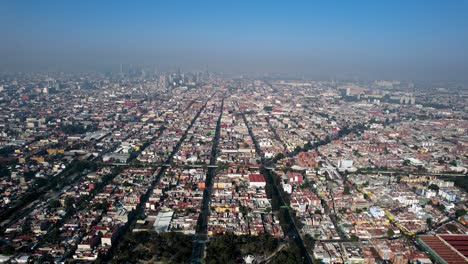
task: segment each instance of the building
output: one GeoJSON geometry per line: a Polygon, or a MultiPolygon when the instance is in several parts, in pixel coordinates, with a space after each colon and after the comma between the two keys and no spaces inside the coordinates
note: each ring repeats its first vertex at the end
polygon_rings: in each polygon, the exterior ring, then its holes
{"type": "Polygon", "coordinates": [[[303,182],[303,175],[299,173],[291,172],[287,172],[286,175],[288,179],[289,184],[302,184],[303,182]]]}
{"type": "Polygon", "coordinates": [[[263,188],[266,186],[266,182],[264,176],[261,174],[249,174],[249,186],[253,188],[263,188]]]}
{"type": "Polygon", "coordinates": [[[371,206],[369,210],[371,214],[374,218],[379,218],[385,216],[385,212],[378,206],[371,206]]]}
{"type": "Polygon", "coordinates": [[[155,231],[159,233],[160,232],[165,232],[169,230],[170,223],[174,214],[174,212],[173,211],[169,211],[167,212],[159,212],[157,216],[153,226],[155,231]]]}
{"type": "Polygon", "coordinates": [[[129,160],[130,156],[130,154],[124,153],[110,153],[105,155],[104,155],[102,159],[103,159],[103,162],[112,162],[125,163],[129,160]]]}
{"type": "Polygon", "coordinates": [[[353,167],[354,163],[353,160],[345,160],[341,159],[338,164],[338,170],[341,172],[346,172],[344,171],[353,172],[357,170],[355,169],[357,168],[353,167]]]}
{"type": "Polygon", "coordinates": [[[463,263],[468,263],[468,250],[466,250],[468,247],[468,235],[422,235],[424,236],[419,236],[417,240],[424,249],[428,251],[435,260],[439,263],[446,263],[450,264],[463,263]]]}

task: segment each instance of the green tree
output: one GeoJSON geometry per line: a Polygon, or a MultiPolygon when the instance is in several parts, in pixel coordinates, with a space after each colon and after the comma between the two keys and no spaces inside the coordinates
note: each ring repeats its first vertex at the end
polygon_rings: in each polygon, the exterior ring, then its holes
{"type": "Polygon", "coordinates": [[[52,208],[56,208],[61,207],[61,205],[60,201],[59,201],[56,199],[53,200],[49,202],[49,207],[52,208]]]}
{"type": "Polygon", "coordinates": [[[3,177],[10,177],[11,173],[10,169],[4,164],[0,163],[0,176],[3,177]]]}
{"type": "Polygon", "coordinates": [[[346,187],[345,185],[343,193],[345,195],[349,195],[350,193],[350,189],[347,185],[346,187]]]}
{"type": "Polygon", "coordinates": [[[283,250],[277,254],[272,258],[270,263],[277,264],[290,264],[303,263],[303,256],[300,249],[294,244],[291,245],[291,246],[283,250]]]}
{"type": "Polygon", "coordinates": [[[403,176],[399,175],[398,174],[396,182],[399,183],[401,182],[402,177],[403,176]]]}
{"type": "Polygon", "coordinates": [[[263,110],[264,108],[264,111],[269,112],[273,111],[272,110],[272,106],[264,106],[263,110]]]}
{"type": "Polygon", "coordinates": [[[277,153],[273,160],[274,162],[278,162],[277,161],[282,159],[286,156],[282,153],[278,153],[278,155],[277,153]]]}
{"type": "Polygon", "coordinates": [[[64,202],[65,208],[67,211],[74,208],[75,206],[75,202],[74,198],[70,197],[67,197],[64,202]]]}
{"type": "Polygon", "coordinates": [[[229,168],[229,164],[227,163],[219,162],[218,161],[217,166],[220,170],[225,170],[229,168]]]}
{"type": "Polygon", "coordinates": [[[426,220],[426,222],[428,226],[428,227],[432,227],[433,223],[433,219],[430,217],[429,216],[426,220]]]}
{"type": "Polygon", "coordinates": [[[0,253],[0,254],[7,255],[5,256],[10,256],[14,254],[15,254],[15,248],[11,245],[7,245],[2,247],[1,246],[0,253]]]}
{"type": "Polygon", "coordinates": [[[451,231],[449,232],[455,233],[459,230],[458,229],[455,225],[451,224],[447,224],[446,226],[447,230],[451,231]]]}
{"type": "Polygon", "coordinates": [[[463,209],[457,209],[455,213],[457,218],[465,215],[466,213],[467,215],[467,211],[463,209]]]}

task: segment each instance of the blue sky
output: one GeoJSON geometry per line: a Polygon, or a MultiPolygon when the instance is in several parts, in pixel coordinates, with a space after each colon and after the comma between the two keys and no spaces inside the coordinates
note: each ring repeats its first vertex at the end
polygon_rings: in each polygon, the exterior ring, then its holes
{"type": "Polygon", "coordinates": [[[180,66],[187,69],[208,68],[230,71],[283,72],[298,72],[319,76],[360,76],[372,78],[414,78],[463,79],[468,71],[468,0],[441,1],[397,1],[192,1],[40,1],[0,0],[0,52],[2,69],[17,69],[50,66],[69,69],[126,63],[168,66],[180,66]]]}

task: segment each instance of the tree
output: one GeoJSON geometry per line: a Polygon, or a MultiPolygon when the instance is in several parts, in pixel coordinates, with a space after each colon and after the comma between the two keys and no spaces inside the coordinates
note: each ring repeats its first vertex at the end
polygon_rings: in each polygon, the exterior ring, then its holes
{"type": "Polygon", "coordinates": [[[313,237],[308,234],[307,233],[304,237],[304,243],[307,249],[308,248],[313,249],[315,245],[315,239],[313,237]]]}
{"type": "Polygon", "coordinates": [[[351,235],[350,240],[353,242],[358,242],[359,241],[359,237],[355,235],[351,235]]]}
{"type": "Polygon", "coordinates": [[[455,213],[457,218],[465,215],[466,213],[467,215],[467,211],[463,209],[457,209],[455,213]]]}
{"type": "Polygon", "coordinates": [[[306,151],[311,150],[313,146],[311,142],[309,140],[304,146],[304,150],[306,151]]]}
{"type": "Polygon", "coordinates": [[[66,197],[65,201],[64,202],[65,207],[67,211],[70,209],[75,207],[75,202],[74,198],[70,197],[66,197]]]}
{"type": "Polygon", "coordinates": [[[428,226],[428,227],[432,227],[433,221],[431,217],[428,217],[426,220],[426,222],[428,226]]]}
{"type": "Polygon", "coordinates": [[[390,152],[386,146],[384,149],[384,154],[387,155],[390,153],[390,152]]]}
{"type": "Polygon", "coordinates": [[[441,205],[440,203],[439,208],[441,211],[445,211],[446,208],[445,207],[442,203],[441,205]]]}
{"type": "Polygon", "coordinates": [[[61,207],[61,204],[59,200],[55,199],[51,201],[50,200],[49,207],[52,208],[56,208],[61,207]]]}
{"type": "Polygon", "coordinates": [[[225,170],[229,168],[229,164],[228,163],[218,162],[217,165],[220,170],[225,170]]]}
{"type": "Polygon", "coordinates": [[[263,110],[264,108],[264,111],[269,112],[273,111],[272,110],[272,106],[264,106],[263,110]]]}
{"type": "Polygon", "coordinates": [[[273,161],[276,162],[279,160],[283,159],[285,156],[283,153],[279,153],[274,157],[273,161]]]}
{"type": "Polygon", "coordinates": [[[94,209],[97,210],[105,210],[106,212],[107,208],[108,210],[109,204],[106,200],[102,202],[100,202],[95,204],[94,209]]]}
{"type": "Polygon", "coordinates": [[[428,187],[428,189],[432,190],[437,191],[439,190],[439,186],[438,186],[435,184],[430,184],[428,187]]]}
{"type": "Polygon", "coordinates": [[[446,226],[447,230],[453,233],[457,232],[458,230],[458,229],[455,225],[451,224],[447,224],[446,226]]]}
{"type": "Polygon", "coordinates": [[[7,157],[9,153],[10,154],[13,153],[17,147],[13,146],[5,146],[7,147],[0,148],[0,156],[2,156],[7,157]]]}
{"type": "MultiPolygon", "coordinates": [[[[111,263],[135,263],[138,261],[155,263],[187,263],[189,262],[192,250],[192,241],[191,237],[180,233],[168,232],[159,234],[155,232],[138,232],[127,235],[116,252],[114,258],[111,263]],[[139,244],[139,247],[133,247],[134,244],[139,244]]],[[[104,258],[103,263],[107,263],[104,258]]]]}
{"type": "Polygon", "coordinates": [[[272,258],[270,263],[275,264],[303,263],[303,254],[302,254],[300,249],[294,244],[291,245],[291,246],[281,251],[272,258]]]}
{"type": "Polygon", "coordinates": [[[226,233],[228,234],[214,236],[214,239],[209,242],[207,249],[207,256],[206,258],[208,263],[212,262],[217,263],[234,263],[234,260],[238,258],[241,254],[236,242],[236,236],[231,233],[226,233]]]}
{"type": "Polygon", "coordinates": [[[397,183],[401,183],[400,182],[402,178],[402,176],[398,175],[397,178],[397,183]]]}
{"type": "Polygon", "coordinates": [[[1,254],[5,255],[10,256],[14,254],[15,254],[15,248],[13,246],[9,245],[5,245],[4,247],[0,248],[0,254],[1,254]]]}
{"type": "Polygon", "coordinates": [[[0,176],[4,177],[7,176],[5,177],[10,177],[11,173],[8,167],[9,166],[7,166],[2,163],[0,163],[0,176]]]}
{"type": "Polygon", "coordinates": [[[65,125],[60,127],[61,130],[66,134],[83,134],[89,131],[93,131],[97,129],[96,128],[91,126],[86,126],[79,124],[73,124],[71,125],[65,125]]]}
{"type": "Polygon", "coordinates": [[[345,195],[349,195],[350,193],[350,189],[347,185],[346,187],[345,185],[343,193],[345,195]]]}
{"type": "Polygon", "coordinates": [[[395,234],[394,230],[390,228],[387,230],[387,236],[389,237],[393,237],[395,234]]]}

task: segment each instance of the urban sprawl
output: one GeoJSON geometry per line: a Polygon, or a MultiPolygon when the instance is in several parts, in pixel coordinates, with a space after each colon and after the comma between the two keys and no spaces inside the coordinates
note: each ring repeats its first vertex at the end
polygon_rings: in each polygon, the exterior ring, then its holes
{"type": "Polygon", "coordinates": [[[467,90],[452,83],[421,83],[390,81],[313,81],[207,73],[164,73],[130,69],[114,74],[1,74],[0,82],[0,263],[368,263],[468,263],[468,151],[467,90]]]}

